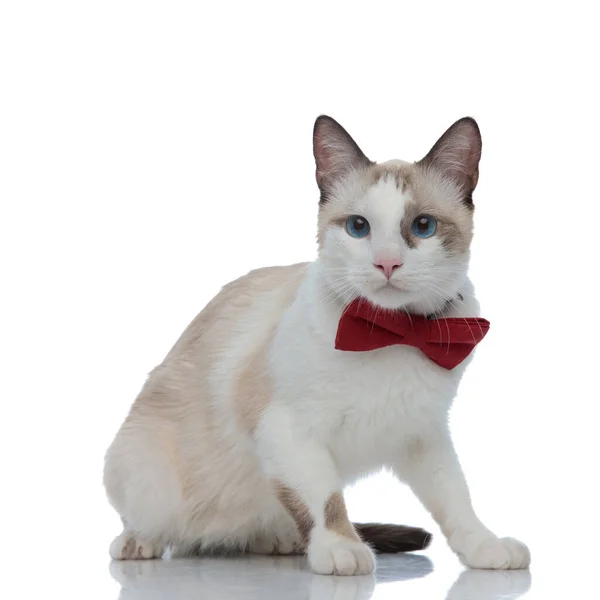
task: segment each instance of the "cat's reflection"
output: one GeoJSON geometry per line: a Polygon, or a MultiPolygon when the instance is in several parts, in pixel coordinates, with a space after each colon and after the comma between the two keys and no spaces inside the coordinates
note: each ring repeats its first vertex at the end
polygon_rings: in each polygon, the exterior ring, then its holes
{"type": "MultiPolygon", "coordinates": [[[[122,586],[118,600],[145,600],[150,597],[154,600],[166,599],[181,600],[202,598],[224,600],[244,600],[276,598],[311,600],[370,600],[377,583],[385,584],[424,577],[433,571],[433,565],[427,557],[420,555],[400,555],[386,557],[378,562],[377,576],[333,577],[314,575],[307,571],[304,557],[275,557],[211,558],[164,561],[135,561],[113,562],[110,566],[111,575],[122,586]]],[[[447,594],[446,600],[498,600],[509,597],[514,599],[525,593],[530,588],[530,575],[528,571],[497,572],[489,571],[464,571],[447,594]]]]}
{"type": "Polygon", "coordinates": [[[516,599],[529,591],[531,584],[531,573],[527,570],[494,571],[490,570],[464,570],[449,590],[445,600],[501,600],[516,599]]]}

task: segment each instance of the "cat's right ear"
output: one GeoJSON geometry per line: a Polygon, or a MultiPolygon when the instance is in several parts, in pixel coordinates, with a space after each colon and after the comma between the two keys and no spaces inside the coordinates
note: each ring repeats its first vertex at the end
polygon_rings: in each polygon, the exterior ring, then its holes
{"type": "Polygon", "coordinates": [[[356,143],[343,127],[332,118],[322,114],[316,119],[313,132],[313,151],[316,163],[316,178],[321,194],[321,203],[327,202],[331,190],[335,182],[345,178],[349,172],[362,166],[368,166],[372,163],[364,154],[356,143]]]}

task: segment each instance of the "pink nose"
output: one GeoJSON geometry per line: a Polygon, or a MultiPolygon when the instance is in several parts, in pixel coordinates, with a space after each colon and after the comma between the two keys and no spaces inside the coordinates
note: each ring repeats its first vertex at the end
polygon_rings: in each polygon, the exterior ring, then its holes
{"type": "Polygon", "coordinates": [[[402,266],[402,263],[397,259],[380,259],[373,265],[378,269],[380,269],[388,280],[392,277],[394,270],[402,266]]]}

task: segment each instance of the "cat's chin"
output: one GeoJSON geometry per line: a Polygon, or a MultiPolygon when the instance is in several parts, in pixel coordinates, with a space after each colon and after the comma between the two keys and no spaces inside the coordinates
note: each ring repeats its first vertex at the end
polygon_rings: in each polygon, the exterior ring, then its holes
{"type": "Polygon", "coordinates": [[[399,288],[391,286],[386,286],[374,291],[366,291],[362,296],[372,304],[382,309],[389,310],[404,310],[413,314],[429,315],[438,311],[444,307],[445,303],[442,298],[424,298],[420,293],[413,291],[400,290],[399,288]]]}
{"type": "Polygon", "coordinates": [[[390,286],[386,286],[375,291],[370,291],[365,293],[364,296],[370,303],[380,308],[388,310],[398,310],[406,307],[417,300],[416,294],[401,290],[395,287],[390,286]]]}

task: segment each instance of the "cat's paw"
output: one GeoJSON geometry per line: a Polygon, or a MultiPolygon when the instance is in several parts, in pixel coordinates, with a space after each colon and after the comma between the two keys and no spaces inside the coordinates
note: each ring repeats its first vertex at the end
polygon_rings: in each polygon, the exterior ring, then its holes
{"type": "Polygon", "coordinates": [[[375,557],[370,547],[359,541],[350,540],[334,534],[328,539],[313,539],[308,549],[308,562],[314,573],[325,575],[364,575],[372,573],[375,568],[375,557]]]}
{"type": "Polygon", "coordinates": [[[516,539],[510,538],[501,538],[493,537],[486,539],[479,543],[472,549],[465,552],[459,552],[459,556],[461,560],[467,567],[477,569],[495,569],[499,570],[514,569],[527,569],[530,564],[530,552],[526,545],[516,539]]]}
{"type": "Polygon", "coordinates": [[[270,532],[258,535],[248,549],[251,554],[274,555],[302,554],[303,550],[297,535],[295,532],[282,531],[276,533],[270,532]]]}
{"type": "Polygon", "coordinates": [[[109,552],[112,559],[117,560],[139,560],[157,558],[161,558],[165,550],[163,546],[137,538],[133,533],[128,532],[124,532],[112,542],[109,552]]]}

